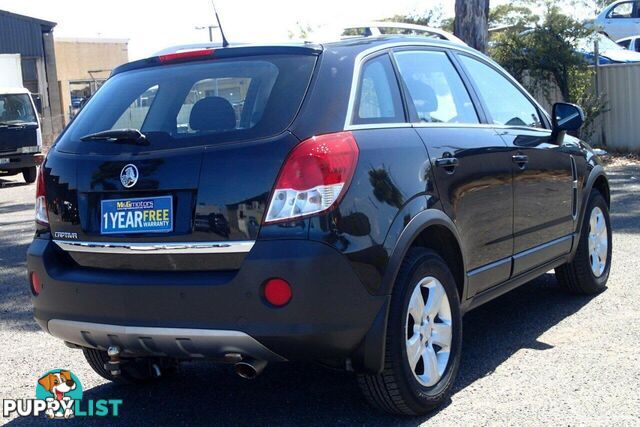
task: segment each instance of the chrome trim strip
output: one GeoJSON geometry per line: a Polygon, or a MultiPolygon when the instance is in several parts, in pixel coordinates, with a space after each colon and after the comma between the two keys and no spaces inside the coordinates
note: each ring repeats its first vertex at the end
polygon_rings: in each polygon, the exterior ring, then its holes
{"type": "Polygon", "coordinates": [[[145,327],[94,323],[56,319],[48,320],[47,327],[50,334],[67,342],[81,346],[105,350],[112,345],[119,345],[124,354],[165,356],[183,358],[220,358],[229,353],[237,353],[245,357],[249,356],[260,360],[277,361],[285,361],[286,359],[270,350],[254,338],[243,332],[232,330],[195,329],[189,328],[145,327]]]}
{"type": "Polygon", "coordinates": [[[70,252],[106,253],[115,254],[211,254],[238,253],[246,253],[250,251],[254,245],[256,241],[228,241],[206,242],[173,242],[155,243],[143,242],[139,243],[123,242],[99,242],[77,241],[53,240],[54,243],[64,250],[70,252]]]}

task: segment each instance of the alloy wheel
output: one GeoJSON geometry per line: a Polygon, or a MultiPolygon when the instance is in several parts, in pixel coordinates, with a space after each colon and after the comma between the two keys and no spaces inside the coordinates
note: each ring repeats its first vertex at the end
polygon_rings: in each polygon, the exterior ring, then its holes
{"type": "Polygon", "coordinates": [[[428,387],[435,385],[443,375],[449,362],[452,339],[452,320],[450,304],[444,288],[440,281],[433,277],[425,277],[417,283],[410,298],[406,321],[406,352],[410,368],[419,383],[428,387]]]}
{"type": "Polygon", "coordinates": [[[607,265],[608,251],[608,234],[607,227],[604,215],[600,207],[596,206],[591,212],[589,224],[588,246],[589,254],[589,259],[592,272],[595,277],[600,277],[604,272],[607,265]]]}

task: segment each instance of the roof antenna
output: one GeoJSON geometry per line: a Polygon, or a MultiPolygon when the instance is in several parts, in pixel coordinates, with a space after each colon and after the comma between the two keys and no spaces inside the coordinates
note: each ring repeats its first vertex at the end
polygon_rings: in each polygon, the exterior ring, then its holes
{"type": "Polygon", "coordinates": [[[221,35],[222,39],[222,47],[228,47],[229,43],[226,38],[224,34],[218,14],[215,6],[215,2],[213,0],[211,1],[214,11],[215,15],[221,35]]]}

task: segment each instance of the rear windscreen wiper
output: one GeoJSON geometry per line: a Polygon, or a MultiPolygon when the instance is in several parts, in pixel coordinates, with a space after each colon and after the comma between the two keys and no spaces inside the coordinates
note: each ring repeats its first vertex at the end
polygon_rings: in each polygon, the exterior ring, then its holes
{"type": "Polygon", "coordinates": [[[80,138],[82,141],[105,140],[109,140],[126,143],[144,144],[148,143],[146,136],[136,129],[113,129],[90,134],[80,138]]]}

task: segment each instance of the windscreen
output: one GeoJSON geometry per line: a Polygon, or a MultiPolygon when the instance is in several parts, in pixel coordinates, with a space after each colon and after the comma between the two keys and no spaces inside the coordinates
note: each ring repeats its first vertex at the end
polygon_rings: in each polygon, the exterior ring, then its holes
{"type": "Polygon", "coordinates": [[[105,140],[81,141],[83,137],[99,132],[118,129],[137,129],[147,137],[150,149],[165,149],[268,137],[282,132],[290,124],[299,108],[310,80],[316,57],[304,55],[280,55],[225,59],[158,66],[125,72],[109,79],[87,104],[58,143],[58,150],[78,153],[93,152],[115,153],[123,149],[122,145],[105,140]]]}
{"type": "Polygon", "coordinates": [[[0,125],[12,125],[33,124],[37,124],[36,116],[29,95],[25,94],[0,94],[0,125]]]}

